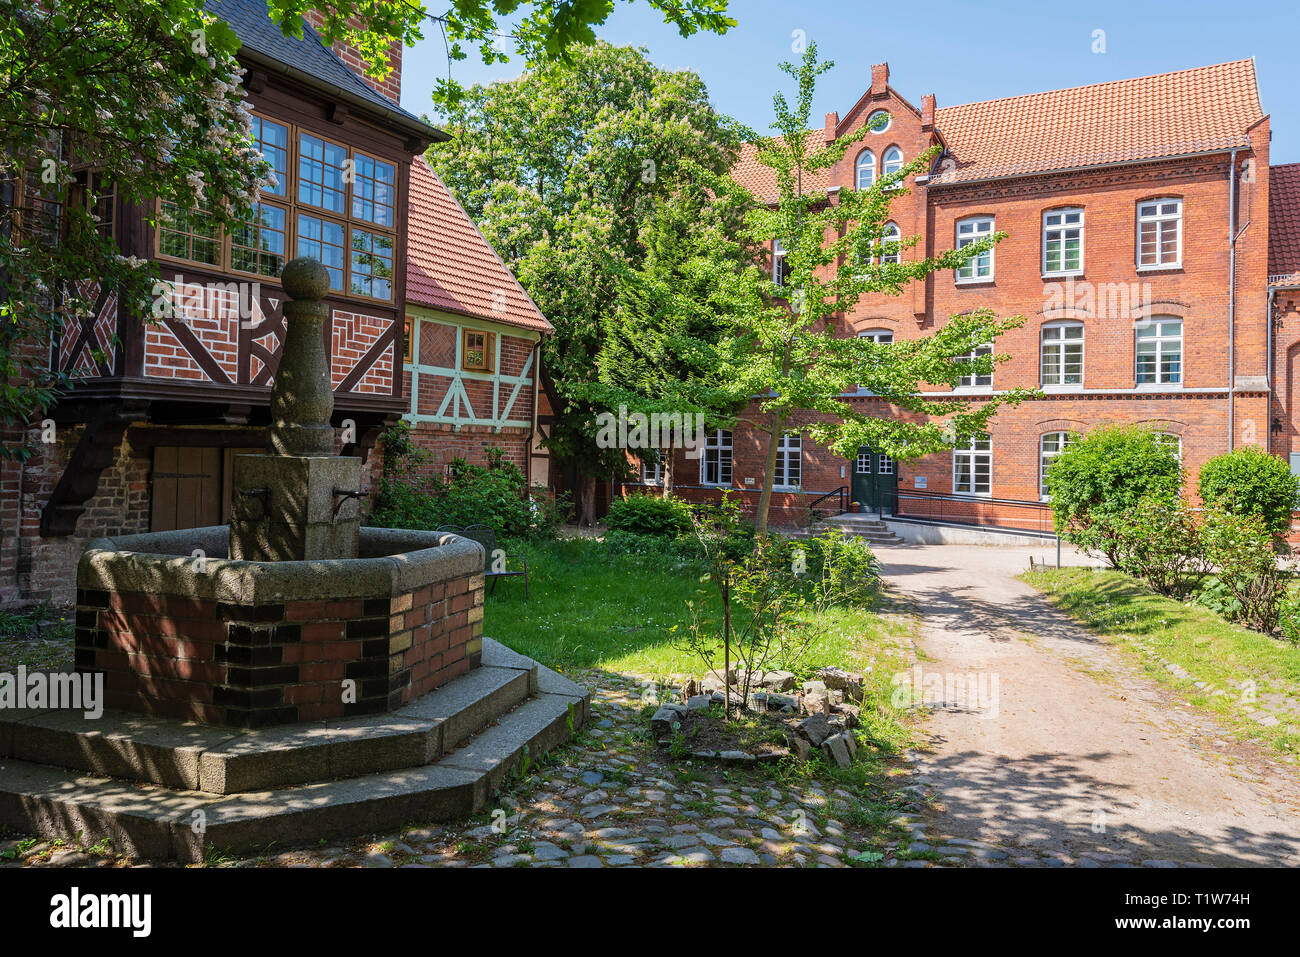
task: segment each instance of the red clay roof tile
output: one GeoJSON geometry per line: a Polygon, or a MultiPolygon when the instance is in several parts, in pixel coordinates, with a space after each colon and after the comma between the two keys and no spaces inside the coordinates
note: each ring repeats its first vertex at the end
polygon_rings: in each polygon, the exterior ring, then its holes
{"type": "Polygon", "coordinates": [[[1293,284],[1300,283],[1300,163],[1271,166],[1269,173],[1269,244],[1268,271],[1270,284],[1278,283],[1293,284]]]}
{"type": "Polygon", "coordinates": [[[546,334],[555,331],[474,223],[421,156],[412,160],[408,216],[408,241],[406,291],[406,301],[435,309],[501,323],[546,334]]]}

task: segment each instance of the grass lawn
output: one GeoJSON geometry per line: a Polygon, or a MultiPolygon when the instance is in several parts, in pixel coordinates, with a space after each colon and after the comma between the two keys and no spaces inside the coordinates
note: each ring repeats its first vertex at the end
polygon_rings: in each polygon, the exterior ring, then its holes
{"type": "Polygon", "coordinates": [[[1043,592],[1058,608],[1137,656],[1151,676],[1179,690],[1189,702],[1218,714],[1239,736],[1261,742],[1293,761],[1300,760],[1300,647],[1232,624],[1207,609],[1159,596],[1144,585],[1119,572],[1076,568],[1023,573],[1022,579],[1043,592]],[[1186,676],[1169,670],[1167,662],[1182,668],[1186,676]]]}
{"type": "MultiPolygon", "coordinates": [[[[696,566],[666,558],[610,554],[597,539],[570,539],[552,543],[511,547],[511,554],[523,554],[528,560],[532,589],[532,601],[525,601],[523,583],[518,579],[501,581],[486,602],[484,633],[556,669],[598,668],[649,675],[699,673],[703,663],[674,642],[674,626],[679,632],[689,624],[688,600],[721,608],[714,585],[699,580],[702,570],[696,566]]],[[[807,669],[832,664],[852,668],[865,647],[911,633],[906,622],[859,607],[829,609],[820,619],[824,631],[800,664],[807,669]]]]}
{"type": "MultiPolygon", "coordinates": [[[[595,669],[637,674],[659,682],[673,675],[701,674],[706,668],[700,660],[675,642],[674,626],[679,634],[690,622],[687,600],[721,607],[713,584],[700,582],[701,568],[662,557],[611,554],[599,540],[569,539],[552,543],[512,545],[508,554],[527,557],[532,587],[532,601],[525,601],[522,580],[502,580],[486,601],[484,634],[557,670],[595,669]]],[[[912,640],[915,624],[912,617],[858,607],[842,607],[826,610],[816,619],[822,634],[794,670],[799,674],[827,664],[862,671],[867,677],[869,707],[862,708],[864,731],[881,745],[901,745],[908,737],[906,716],[891,705],[891,676],[910,667],[916,655],[912,640]]]]}

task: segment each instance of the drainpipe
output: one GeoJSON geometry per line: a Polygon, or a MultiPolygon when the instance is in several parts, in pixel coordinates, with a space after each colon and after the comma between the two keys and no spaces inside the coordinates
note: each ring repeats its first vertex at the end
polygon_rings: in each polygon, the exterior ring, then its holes
{"type": "Polygon", "coordinates": [[[1276,290],[1270,287],[1267,292],[1266,307],[1266,382],[1268,401],[1266,429],[1266,452],[1271,454],[1271,450],[1273,387],[1273,341],[1272,320],[1276,290]]]}
{"type": "Polygon", "coordinates": [[[1235,265],[1237,236],[1236,227],[1236,164],[1238,147],[1231,150],[1229,188],[1230,215],[1229,284],[1229,301],[1228,305],[1229,337],[1228,365],[1229,379],[1228,414],[1228,451],[1232,452],[1235,442],[1235,265]]]}

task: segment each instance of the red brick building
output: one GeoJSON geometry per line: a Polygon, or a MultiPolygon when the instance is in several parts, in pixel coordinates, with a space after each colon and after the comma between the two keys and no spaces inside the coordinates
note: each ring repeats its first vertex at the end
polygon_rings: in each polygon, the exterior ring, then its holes
{"type": "MultiPolygon", "coordinates": [[[[1041,470],[1070,435],[1106,423],[1144,423],[1178,443],[1191,481],[1207,458],[1252,443],[1289,455],[1295,433],[1291,369],[1300,346],[1297,288],[1300,277],[1300,167],[1269,168],[1269,119],[1260,106],[1253,61],[1246,60],[1166,74],[944,108],[927,94],[917,108],[890,85],[887,64],[873,66],[868,90],[844,115],[826,116],[826,142],[850,134],[883,110],[889,121],[853,147],[837,167],[815,176],[809,188],[833,196],[893,171],[932,146],[941,149],[928,174],[915,177],[891,208],[898,235],[920,239],[903,257],[926,257],[997,231],[1008,237],[960,272],[936,272],[898,297],[870,296],[835,321],[837,334],[900,341],[929,334],[953,315],[984,307],[1003,317],[1024,316],[1026,324],[998,339],[996,350],[1011,355],[990,377],[933,389],[976,404],[1011,386],[1042,388],[1044,396],[998,412],[987,436],[949,453],[898,464],[865,448],[851,461],[816,446],[794,426],[780,453],[772,520],[777,523],[806,523],[810,504],[835,513],[841,496],[908,516],[1033,529],[1050,528],[1041,470]]],[[[740,428],[717,436],[701,462],[679,460],[678,476],[700,472],[682,493],[697,499],[729,486],[756,503],[767,438],[740,428]]],[[[746,151],[734,171],[737,179],[761,196],[775,197],[772,176],[746,151]]],[[[843,400],[870,414],[891,415],[880,399],[859,391],[843,400]]]]}

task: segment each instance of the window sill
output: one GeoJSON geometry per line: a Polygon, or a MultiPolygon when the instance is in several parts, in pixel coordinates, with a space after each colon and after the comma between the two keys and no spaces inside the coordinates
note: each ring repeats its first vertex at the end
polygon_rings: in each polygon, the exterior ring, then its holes
{"type": "Polygon", "coordinates": [[[961,395],[992,395],[994,391],[992,385],[987,386],[959,386],[952,389],[952,394],[961,395]]]}
{"type": "Polygon", "coordinates": [[[1068,385],[1041,385],[1040,387],[1043,392],[1047,394],[1063,394],[1080,393],[1084,391],[1084,384],[1070,384],[1068,385]]]}
{"type": "Polygon", "coordinates": [[[1141,265],[1136,266],[1136,272],[1141,273],[1174,272],[1179,272],[1183,271],[1183,266],[1180,261],[1179,263],[1152,265],[1143,266],[1141,265]]]}
{"type": "Polygon", "coordinates": [[[979,492],[959,491],[954,489],[952,494],[957,495],[963,495],[973,497],[988,498],[992,497],[991,491],[979,492]]]}
{"type": "Polygon", "coordinates": [[[1041,274],[1042,281],[1052,281],[1072,279],[1077,280],[1083,279],[1085,274],[1083,270],[1068,272],[1045,272],[1041,274]]]}
{"type": "Polygon", "coordinates": [[[958,287],[968,287],[991,286],[995,285],[993,277],[981,277],[983,278],[959,279],[954,280],[954,285],[958,287]]]}
{"type": "Polygon", "coordinates": [[[1182,391],[1185,385],[1181,382],[1168,382],[1166,383],[1136,383],[1134,388],[1139,391],[1151,391],[1155,392],[1168,391],[1182,391]]]}

